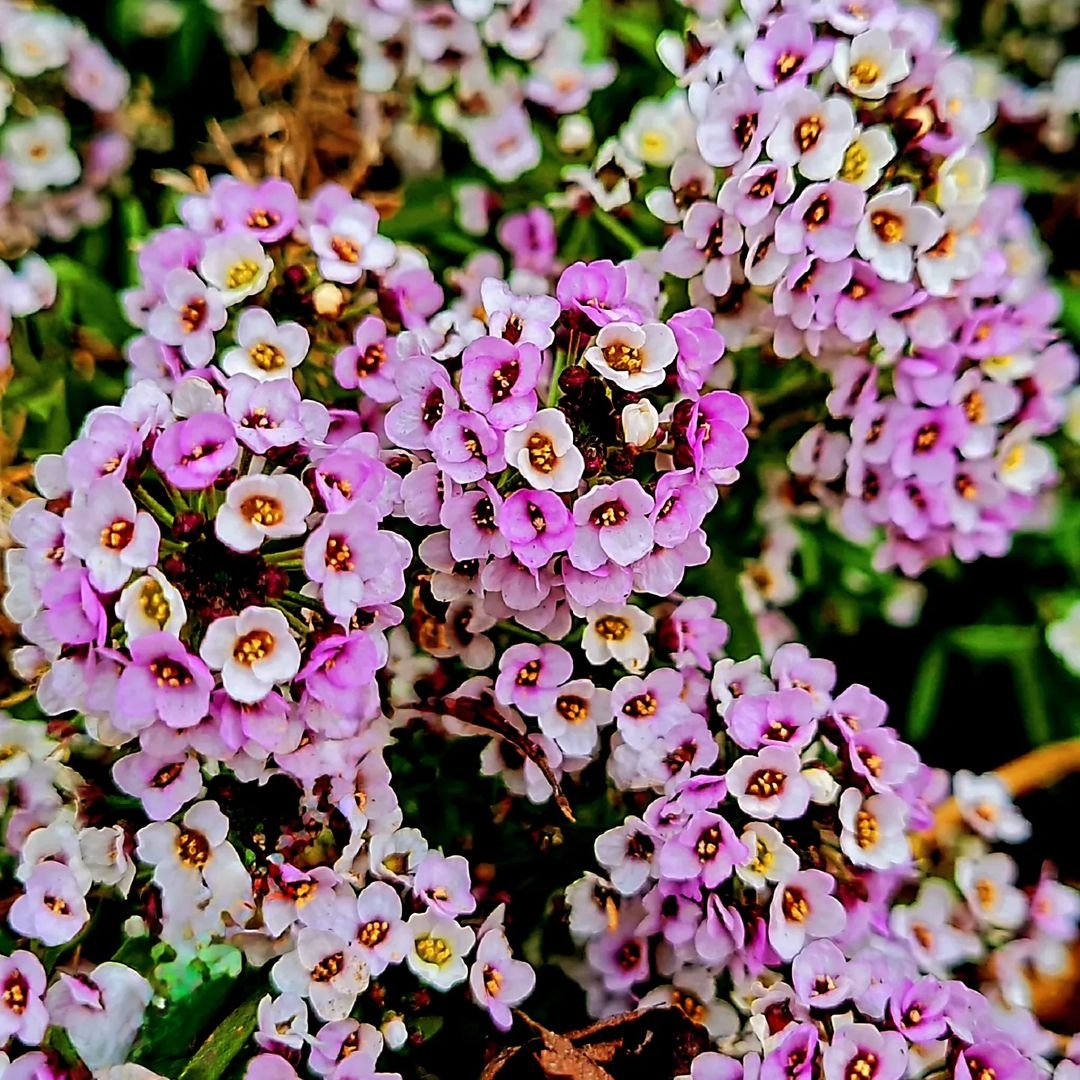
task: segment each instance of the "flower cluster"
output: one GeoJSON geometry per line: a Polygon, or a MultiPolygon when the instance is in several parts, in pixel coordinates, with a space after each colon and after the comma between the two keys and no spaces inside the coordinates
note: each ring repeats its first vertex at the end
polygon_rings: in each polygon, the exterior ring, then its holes
{"type": "MultiPolygon", "coordinates": [[[[437,3],[397,0],[269,0],[268,11],[280,26],[310,41],[323,40],[336,22],[347,30],[355,46],[360,90],[373,94],[418,92],[434,99],[438,124],[465,141],[474,160],[500,182],[512,181],[538,164],[543,150],[529,115],[528,105],[559,115],[577,114],[585,108],[593,92],[611,83],[616,71],[611,61],[587,61],[585,37],[572,20],[580,4],[575,0],[441,0],[437,3]]],[[[224,37],[237,52],[248,52],[256,47],[255,6],[250,0],[208,0],[221,19],[224,37]]],[[[413,123],[412,134],[427,140],[433,137],[413,123]]]]}
{"type": "Polygon", "coordinates": [[[100,222],[107,211],[102,190],[128,167],[131,150],[119,113],[130,86],[127,74],[79,22],[49,8],[31,7],[5,0],[0,6],[0,235],[5,250],[26,250],[42,235],[67,240],[82,227],[100,222]]]}
{"type": "Polygon", "coordinates": [[[691,300],[713,310],[730,349],[766,345],[778,358],[811,357],[832,379],[828,425],[813,429],[792,453],[791,470],[817,484],[825,501],[839,488],[841,528],[858,541],[878,539],[877,563],[913,574],[949,552],[964,560],[1002,552],[1055,477],[1054,459],[1038,439],[1061,426],[1064,392],[1076,381],[1076,358],[1052,328],[1060,305],[1042,277],[1042,258],[1015,189],[990,185],[989,158],[979,136],[993,118],[992,106],[975,91],[972,64],[938,42],[936,21],[928,11],[888,2],[857,13],[837,4],[797,13],[748,4],[728,25],[702,24],[692,64],[675,64],[687,90],[670,100],[684,112],[683,143],[670,138],[671,185],[649,193],[652,212],[677,228],[660,255],[663,269],[689,281],[691,300]]]}
{"type": "MultiPolygon", "coordinates": [[[[707,1028],[724,1054],[706,1054],[693,1065],[694,1080],[750,1076],[902,1078],[914,1067],[966,1077],[987,1068],[1014,1076],[1037,1077],[1055,1042],[1027,1013],[1026,970],[1057,971],[1080,920],[1080,897],[1046,872],[1030,896],[1016,887],[1016,863],[989,844],[1025,840],[1030,829],[997,777],[957,774],[954,794],[969,835],[949,840],[940,868],[952,878],[927,877],[916,860],[917,834],[928,828],[949,785],[886,725],[886,704],[858,683],[837,693],[835,667],[795,643],[778,649],[767,672],[759,659],[718,662],[709,687],[680,705],[716,737],[684,757],[653,801],[595,840],[603,875],[588,874],[568,889],[570,932],[585,948],[585,964],[572,968],[589,990],[591,1008],[600,1015],[670,1003],[707,1028]],[[983,994],[956,977],[991,955],[983,994]]],[[[657,709],[622,710],[609,770],[617,788],[631,790],[619,751],[649,760],[640,731],[678,723],[657,676],[680,674],[674,669],[656,670],[657,688],[632,700],[656,702],[657,709]]]]}

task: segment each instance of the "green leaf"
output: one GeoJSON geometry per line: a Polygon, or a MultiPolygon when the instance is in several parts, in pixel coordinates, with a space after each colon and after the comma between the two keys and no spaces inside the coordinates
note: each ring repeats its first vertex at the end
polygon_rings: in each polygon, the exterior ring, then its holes
{"type": "Polygon", "coordinates": [[[179,1080],[218,1080],[233,1060],[242,1050],[256,1028],[258,1004],[265,991],[261,988],[240,1005],[215,1029],[179,1074],[179,1080]]]}
{"type": "Polygon", "coordinates": [[[1003,154],[998,157],[995,167],[995,178],[1000,181],[1015,183],[1027,193],[1039,194],[1058,193],[1066,189],[1069,182],[1069,177],[1057,169],[1029,161],[1024,161],[1003,154]]]}
{"type": "Polygon", "coordinates": [[[1080,339],[1080,285],[1076,285],[1069,282],[1058,281],[1057,286],[1062,298],[1063,307],[1060,321],[1073,339],[1080,339]]]}
{"type": "Polygon", "coordinates": [[[919,741],[929,734],[939,710],[947,675],[949,651],[945,638],[938,636],[925,650],[916,670],[906,723],[906,735],[913,741],[919,741]]]}
{"type": "Polygon", "coordinates": [[[1034,649],[1019,652],[1012,658],[1015,686],[1021,709],[1021,719],[1032,745],[1039,746],[1052,740],[1053,734],[1048,705],[1045,694],[1045,682],[1040,676],[1037,655],[1034,649]]]}

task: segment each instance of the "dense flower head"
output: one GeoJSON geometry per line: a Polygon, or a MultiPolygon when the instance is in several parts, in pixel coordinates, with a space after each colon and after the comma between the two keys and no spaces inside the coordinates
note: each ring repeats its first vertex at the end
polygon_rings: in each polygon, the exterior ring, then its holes
{"type": "Polygon", "coordinates": [[[0,7],[0,233],[5,251],[27,250],[42,236],[67,240],[84,226],[98,224],[108,211],[103,192],[129,165],[130,146],[120,112],[129,90],[128,75],[79,21],[45,6],[30,7],[7,0],[0,7]]]}
{"type": "MultiPolygon", "coordinates": [[[[544,110],[557,116],[580,113],[594,92],[612,83],[616,69],[611,60],[586,59],[586,38],[574,19],[580,6],[577,0],[438,0],[271,0],[266,6],[272,18],[284,29],[310,42],[319,42],[338,29],[345,29],[354,47],[357,78],[362,91],[373,94],[396,90],[433,100],[436,124],[466,142],[473,160],[499,182],[511,182],[540,163],[543,146],[530,114],[544,110]]],[[[438,131],[422,118],[424,110],[415,101],[398,127],[403,137],[391,139],[391,152],[420,169],[437,159],[438,131]]],[[[224,38],[235,52],[248,53],[260,45],[256,32],[257,6],[250,0],[209,0],[219,17],[224,38]]]]}
{"type": "Polygon", "coordinates": [[[730,349],[765,348],[781,360],[812,359],[832,380],[825,421],[808,432],[792,453],[789,466],[827,508],[845,536],[875,546],[876,565],[914,575],[947,554],[964,561],[1006,552],[1013,534],[1033,517],[1038,498],[1057,482],[1056,462],[1042,440],[1062,426],[1065,394],[1078,378],[1076,356],[1053,327],[1061,305],[1044,278],[1044,260],[1016,189],[992,182],[990,152],[981,135],[993,120],[993,103],[978,89],[972,63],[941,42],[933,14],[891,1],[857,13],[835,5],[789,11],[749,3],[731,9],[729,22],[695,25],[697,52],[692,67],[663,40],[661,54],[680,77],[680,88],[665,100],[685,121],[668,157],[671,186],[649,192],[648,206],[674,229],[659,257],[665,272],[689,280],[691,301],[712,311],[730,349]]]}

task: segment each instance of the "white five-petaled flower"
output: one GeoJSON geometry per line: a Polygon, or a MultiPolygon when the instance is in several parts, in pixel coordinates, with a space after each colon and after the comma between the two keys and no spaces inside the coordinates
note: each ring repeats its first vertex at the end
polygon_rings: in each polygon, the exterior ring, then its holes
{"type": "Polygon", "coordinates": [[[258,549],[264,540],[302,535],[306,530],[306,518],[312,512],[313,502],[310,492],[298,478],[287,474],[246,476],[234,481],[226,492],[226,499],[215,520],[215,532],[219,540],[235,551],[249,552],[258,549]]]}
{"type": "Polygon", "coordinates": [[[585,614],[586,623],[582,640],[587,660],[594,665],[601,665],[614,658],[629,671],[641,671],[645,666],[651,652],[645,635],[654,628],[655,620],[640,608],[622,604],[602,604],[590,608],[585,614]]]}
{"type": "Polygon", "coordinates": [[[872,100],[880,100],[888,94],[892,86],[906,78],[912,68],[907,50],[894,44],[888,30],[876,26],[858,35],[849,43],[843,40],[838,41],[833,54],[833,71],[838,81],[855,96],[872,100]]]}
{"type": "Polygon", "coordinates": [[[611,322],[601,328],[594,343],[584,354],[586,361],[605,378],[626,390],[639,391],[660,385],[664,381],[666,369],[676,357],[678,348],[674,334],[666,324],[653,322],[641,326],[626,322],[611,322]]]}
{"type": "Polygon", "coordinates": [[[517,468],[534,489],[562,492],[575,491],[585,468],[581,452],[574,444],[572,431],[562,412],[556,408],[542,409],[527,423],[511,429],[505,435],[505,456],[507,462],[517,468]]]}
{"type": "Polygon", "coordinates": [[[210,624],[200,648],[200,655],[210,668],[221,671],[224,688],[235,701],[245,704],[253,704],[263,699],[276,684],[290,680],[300,668],[300,651],[283,614],[277,609],[253,606],[246,609],[239,615],[219,618],[210,624]]]}
{"type": "Polygon", "coordinates": [[[237,346],[225,352],[222,358],[222,368],[227,375],[246,374],[260,381],[291,377],[291,371],[305,359],[310,346],[310,336],[304,327],[294,322],[277,323],[264,308],[248,308],[241,313],[237,325],[237,346]]]}
{"type": "Polygon", "coordinates": [[[914,254],[927,251],[941,238],[944,228],[941,217],[932,207],[915,201],[913,188],[906,184],[875,196],[868,201],[863,219],[857,228],[856,245],[858,252],[885,280],[904,283],[913,278],[914,254]]]}
{"type": "Polygon", "coordinates": [[[282,993],[293,993],[307,998],[320,1019],[327,1021],[343,1020],[351,1013],[357,998],[369,985],[369,972],[359,944],[347,941],[335,933],[305,927],[296,934],[296,948],[278,959],[271,972],[271,980],[282,993]]]}
{"type": "Polygon", "coordinates": [[[208,283],[220,291],[223,302],[228,306],[261,292],[265,287],[273,268],[273,260],[267,255],[258,239],[249,232],[227,232],[207,239],[199,266],[199,272],[208,283]]]}
{"type": "Polygon", "coordinates": [[[3,136],[3,157],[14,187],[25,192],[40,192],[50,187],[65,187],[75,182],[82,171],[78,156],[72,148],[70,129],[66,120],[56,113],[42,112],[31,119],[8,127],[3,136]]]}
{"type": "Polygon", "coordinates": [[[443,991],[464,981],[468,974],[465,958],[475,943],[475,934],[472,929],[462,926],[453,920],[429,911],[410,916],[408,926],[413,936],[413,945],[407,957],[408,966],[416,977],[433,988],[443,991]]]}

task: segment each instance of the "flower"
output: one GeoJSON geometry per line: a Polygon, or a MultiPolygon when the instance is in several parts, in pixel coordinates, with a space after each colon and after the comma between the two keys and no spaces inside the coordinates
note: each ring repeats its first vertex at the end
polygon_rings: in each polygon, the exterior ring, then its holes
{"type": "Polygon", "coordinates": [[[14,1037],[27,1046],[40,1045],[49,1022],[49,1014],[42,1000],[46,985],[46,974],[39,960],[30,952],[19,949],[4,957],[0,957],[0,1031],[5,1042],[14,1037]]]}
{"type": "Polygon", "coordinates": [[[248,705],[260,701],[277,683],[289,681],[300,668],[300,651],[283,614],[277,609],[253,606],[245,609],[240,615],[220,618],[211,623],[200,647],[200,656],[212,670],[220,671],[225,689],[234,700],[248,705]]]}
{"type": "Polygon", "coordinates": [[[514,959],[503,931],[496,927],[481,934],[474,962],[469,973],[469,984],[474,1000],[488,1011],[498,1030],[508,1031],[512,1025],[511,1007],[519,1004],[532,993],[536,980],[534,971],[527,963],[514,959]]]}
{"type": "Polygon", "coordinates": [[[472,950],[476,936],[474,931],[432,911],[411,915],[407,925],[413,937],[412,947],[406,957],[409,968],[422,982],[439,990],[445,990],[466,980],[468,972],[465,956],[472,950]]]}
{"type": "Polygon", "coordinates": [[[229,485],[225,502],[215,518],[215,533],[222,542],[235,551],[246,552],[256,550],[264,541],[301,535],[307,532],[306,520],[313,508],[313,499],[301,481],[290,475],[263,474],[243,477],[229,485]]]}
{"type": "Polygon", "coordinates": [[[580,450],[574,445],[573,434],[563,414],[557,409],[542,409],[527,423],[510,428],[505,434],[505,453],[507,462],[517,468],[533,488],[543,491],[548,490],[566,492],[576,489],[583,473],[584,463],[580,450]]]}
{"type": "Polygon", "coordinates": [[[586,350],[585,359],[605,378],[626,390],[640,390],[659,385],[665,377],[664,370],[675,358],[678,350],[674,335],[664,323],[648,323],[643,326],[620,322],[609,322],[600,329],[595,343],[586,350]]]}
{"type": "Polygon", "coordinates": [[[365,990],[369,981],[369,973],[359,943],[350,942],[331,932],[305,927],[297,934],[296,948],[278,959],[271,970],[271,980],[280,991],[308,998],[316,1015],[326,1021],[344,1020],[352,1010],[359,994],[365,990]]]}
{"type": "Polygon", "coordinates": [[[241,312],[236,329],[237,346],[223,353],[221,367],[227,375],[245,374],[260,381],[290,377],[292,370],[302,363],[309,350],[310,338],[307,329],[295,322],[284,322],[278,325],[271,314],[262,308],[246,308],[241,312]]]}

